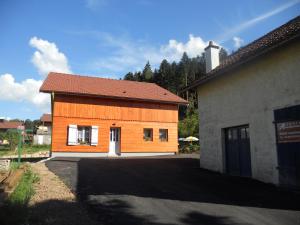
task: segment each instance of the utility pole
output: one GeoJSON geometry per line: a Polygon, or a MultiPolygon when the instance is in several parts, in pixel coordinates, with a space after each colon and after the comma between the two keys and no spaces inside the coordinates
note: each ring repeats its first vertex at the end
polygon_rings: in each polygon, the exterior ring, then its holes
{"type": "Polygon", "coordinates": [[[23,135],[21,130],[18,130],[18,166],[20,166],[21,158],[22,143],[23,141],[23,135]]]}

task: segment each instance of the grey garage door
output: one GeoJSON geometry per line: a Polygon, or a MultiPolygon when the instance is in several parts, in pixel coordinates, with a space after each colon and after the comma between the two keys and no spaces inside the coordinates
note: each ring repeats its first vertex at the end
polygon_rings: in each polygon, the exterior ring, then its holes
{"type": "Polygon", "coordinates": [[[300,188],[300,104],[295,106],[287,107],[288,108],[279,109],[274,111],[275,122],[276,126],[277,142],[278,168],[279,172],[279,181],[282,186],[293,188],[300,188]]]}
{"type": "Polygon", "coordinates": [[[240,176],[251,177],[251,159],[250,150],[249,129],[249,125],[243,125],[245,126],[233,127],[225,129],[225,141],[226,163],[226,170],[228,174],[233,175],[240,176]]]}

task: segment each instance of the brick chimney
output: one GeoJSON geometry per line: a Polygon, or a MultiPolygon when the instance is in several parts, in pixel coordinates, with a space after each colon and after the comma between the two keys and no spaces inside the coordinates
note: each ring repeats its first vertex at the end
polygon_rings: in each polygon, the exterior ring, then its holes
{"type": "Polygon", "coordinates": [[[214,44],[213,41],[209,41],[209,45],[205,48],[205,52],[206,68],[206,73],[208,73],[212,70],[218,66],[219,66],[219,49],[220,47],[214,44]]]}

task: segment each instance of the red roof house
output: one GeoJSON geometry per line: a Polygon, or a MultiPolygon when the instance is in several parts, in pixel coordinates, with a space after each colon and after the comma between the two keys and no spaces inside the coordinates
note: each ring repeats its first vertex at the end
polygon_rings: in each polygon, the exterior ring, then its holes
{"type": "Polygon", "coordinates": [[[52,154],[55,156],[102,156],[111,155],[115,156],[122,155],[146,155],[173,154],[177,152],[177,142],[178,104],[186,104],[188,102],[156,84],[150,83],[108,79],[95,77],[56,73],[50,73],[39,90],[42,92],[51,93],[52,103],[52,154]]]}

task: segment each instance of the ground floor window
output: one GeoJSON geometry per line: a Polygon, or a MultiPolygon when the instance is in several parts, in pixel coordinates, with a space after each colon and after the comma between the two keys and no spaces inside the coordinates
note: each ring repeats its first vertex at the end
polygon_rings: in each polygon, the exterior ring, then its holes
{"type": "Polygon", "coordinates": [[[168,129],[159,129],[159,137],[160,141],[165,142],[169,141],[168,140],[168,129]]]}
{"type": "Polygon", "coordinates": [[[143,137],[144,141],[153,141],[153,129],[151,128],[144,128],[144,136],[143,137]]]}
{"type": "Polygon", "coordinates": [[[78,126],[77,133],[78,131],[78,136],[77,134],[78,140],[77,139],[78,143],[78,144],[83,145],[90,145],[91,143],[91,127],[87,126],[78,126]]]}
{"type": "Polygon", "coordinates": [[[80,126],[73,124],[69,124],[68,128],[67,141],[68,145],[86,145],[97,146],[98,144],[98,126],[80,126]]]}

